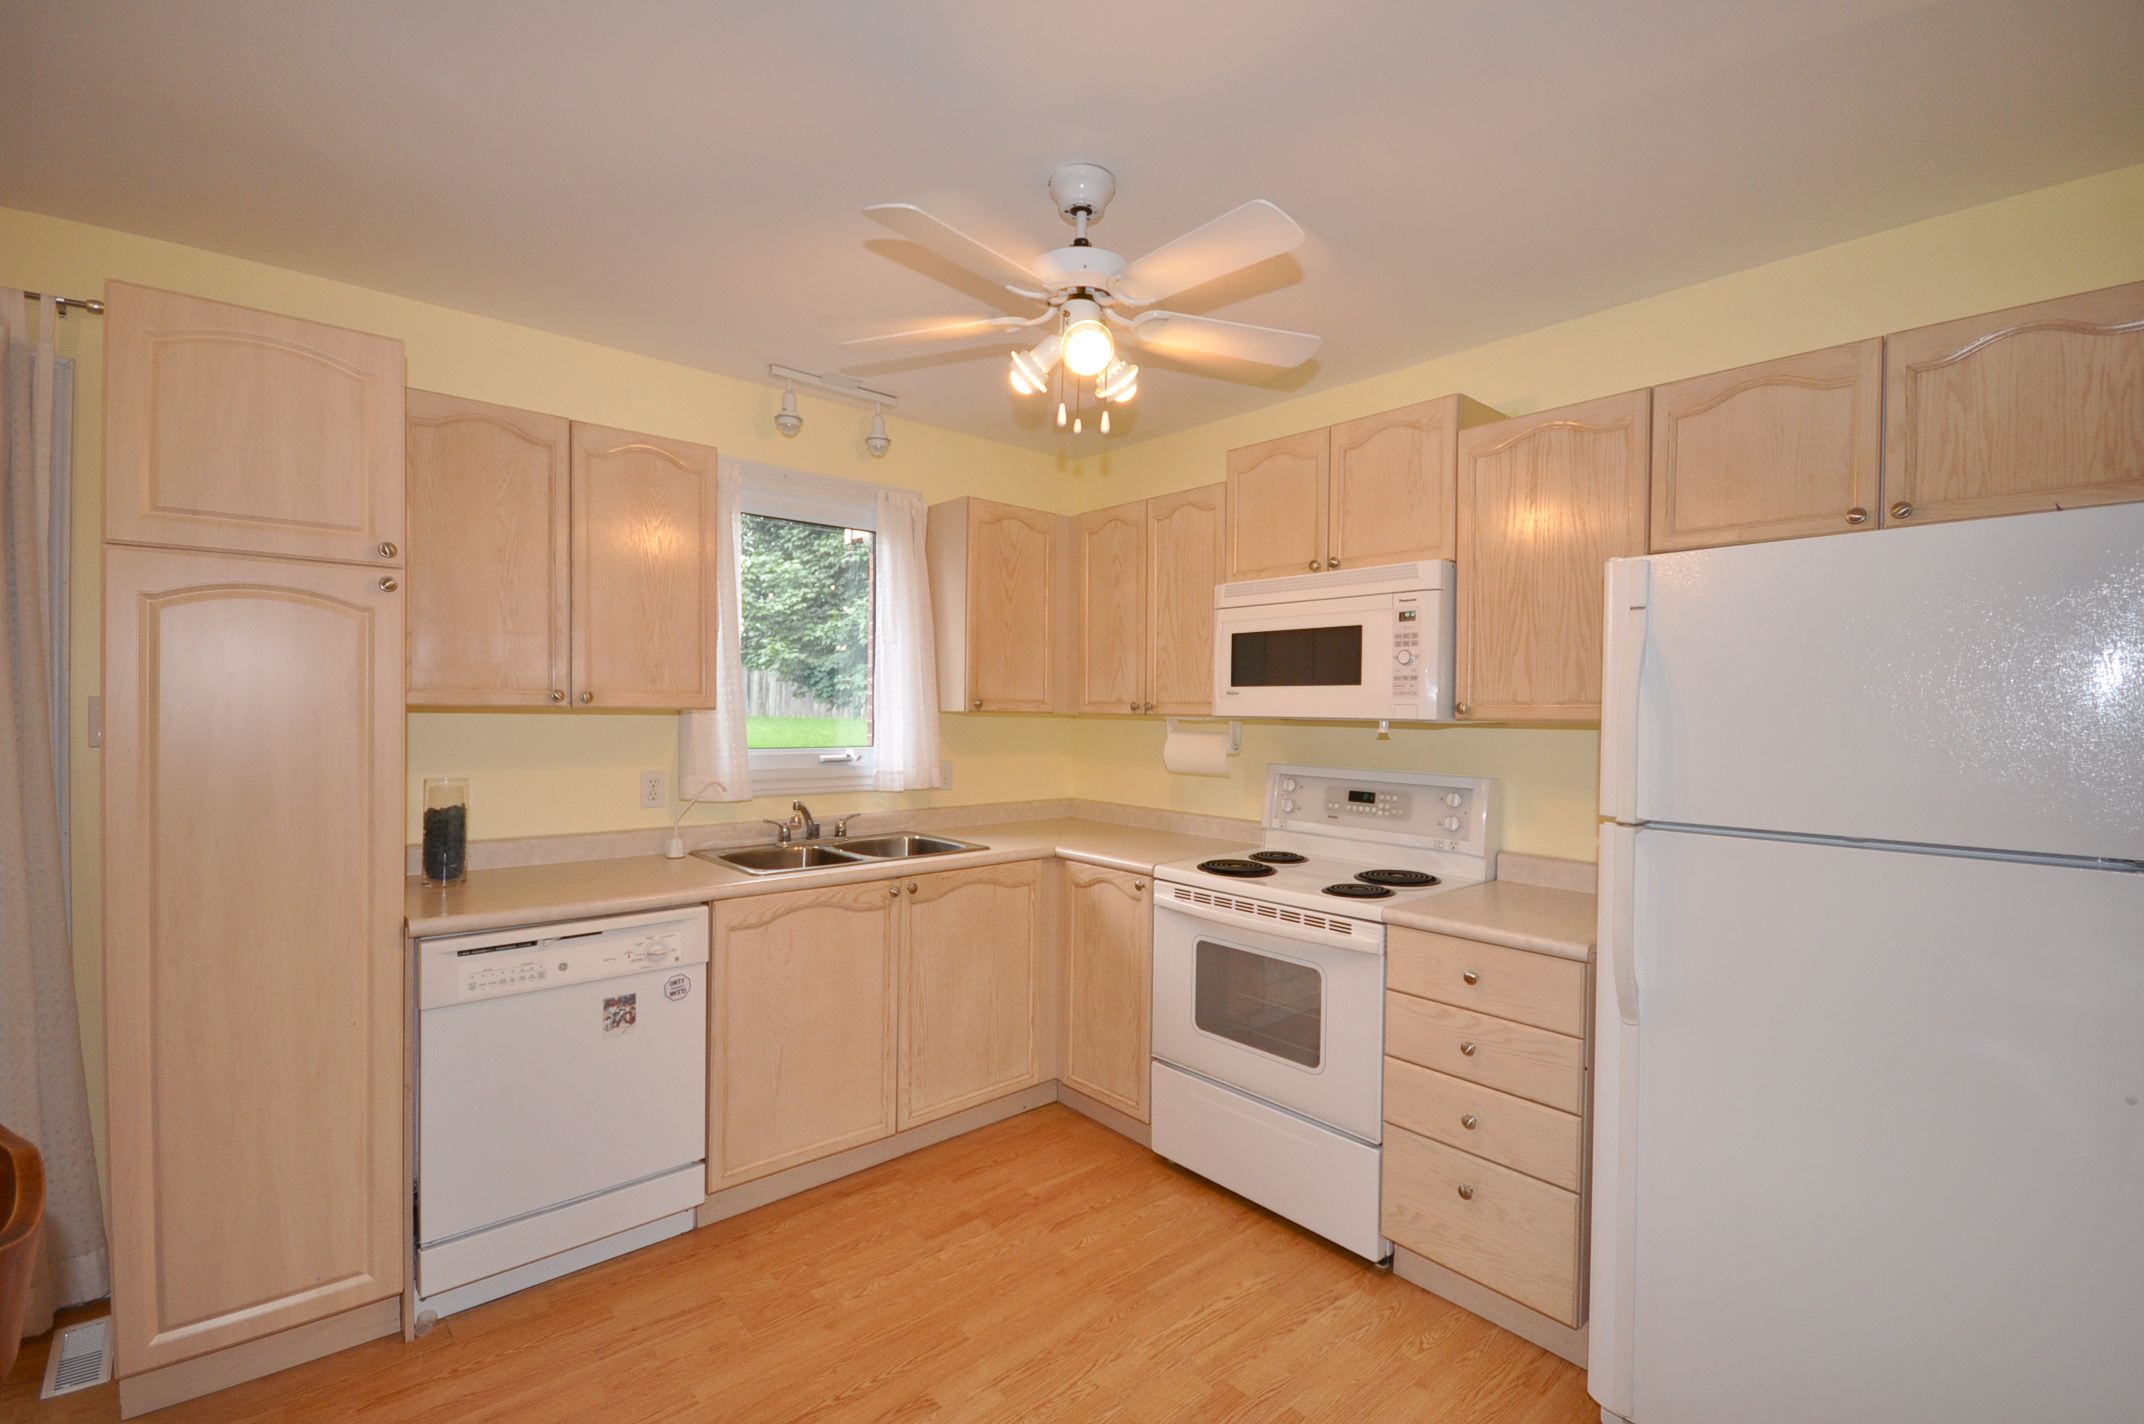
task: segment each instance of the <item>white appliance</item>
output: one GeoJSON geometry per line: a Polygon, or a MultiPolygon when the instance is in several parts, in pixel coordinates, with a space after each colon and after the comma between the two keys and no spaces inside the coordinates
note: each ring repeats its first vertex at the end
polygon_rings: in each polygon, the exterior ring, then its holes
{"type": "Polygon", "coordinates": [[[688,1229],[705,1190],[709,922],[705,906],[422,940],[418,943],[417,1290],[421,1308],[442,1316],[688,1229]]]}
{"type": "Polygon", "coordinates": [[[1214,708],[1216,715],[1233,718],[1442,721],[1452,718],[1454,600],[1454,565],[1449,561],[1425,561],[1220,584],[1216,590],[1214,708]]]}
{"type": "Polygon", "coordinates": [[[1150,1142],[1156,1152],[1374,1261],[1391,1254],[1378,1218],[1386,913],[1492,877],[1498,828],[1494,781],[1413,773],[1275,765],[1269,769],[1264,845],[1243,855],[1160,866],[1156,873],[1150,1142]]]}
{"type": "Polygon", "coordinates": [[[2126,505],[1614,561],[1608,577],[1597,1034],[1590,1389],[1605,1415],[1651,1424],[2144,1419],[2144,860],[2144,505],[2126,505]]]}

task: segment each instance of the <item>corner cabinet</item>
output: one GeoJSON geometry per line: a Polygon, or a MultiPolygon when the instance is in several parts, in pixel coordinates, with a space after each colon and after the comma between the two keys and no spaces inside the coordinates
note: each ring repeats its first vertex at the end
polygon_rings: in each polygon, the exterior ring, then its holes
{"type": "Polygon", "coordinates": [[[1027,1087],[1041,1080],[1042,865],[1028,861],[910,877],[900,881],[906,912],[901,944],[902,1019],[899,1064],[898,1125],[903,1130],[1027,1087]]]}
{"type": "Polygon", "coordinates": [[[716,701],[718,579],[726,575],[717,505],[717,451],[710,447],[575,422],[572,428],[572,702],[578,708],[712,709],[716,701]]]}
{"type": "Polygon", "coordinates": [[[1660,552],[1873,529],[1879,526],[1883,341],[1872,339],[1662,385],[1653,389],[1650,550],[1660,552]]]}
{"type": "Polygon", "coordinates": [[[1885,524],[1918,523],[2144,500],[2144,282],[1896,333],[1885,339],[1885,524]]]}
{"type": "Polygon", "coordinates": [[[1075,521],[1063,516],[965,496],[930,507],[927,537],[941,711],[1059,712],[1072,710],[1078,663],[1075,521]]]}
{"type": "Polygon", "coordinates": [[[1142,1123],[1149,1121],[1153,909],[1148,876],[1070,862],[1064,870],[1068,890],[1064,996],[1065,1029],[1062,1083],[1142,1123]]]}
{"type": "Polygon", "coordinates": [[[104,538],[109,541],[399,567],[403,524],[403,346],[397,340],[121,282],[106,283],[104,538]]]}
{"type": "Polygon", "coordinates": [[[396,570],[112,545],[105,550],[104,946],[116,1372],[124,1378],[394,1297],[402,1290],[406,1193],[403,1124],[403,817],[402,602],[396,570]]]}
{"type": "Polygon", "coordinates": [[[1204,715],[1212,709],[1213,597],[1223,555],[1225,486],[1216,484],[1091,512],[1078,517],[1079,657],[1079,712],[1204,715]]]}
{"type": "Polygon", "coordinates": [[[1600,719],[1603,579],[1607,559],[1646,553],[1650,391],[1639,391],[1468,429],[1458,437],[1459,592],[1455,713],[1464,721],[1591,722],[1600,719]]]}
{"type": "Polygon", "coordinates": [[[407,702],[414,706],[545,706],[566,704],[570,680],[570,424],[566,419],[411,389],[406,395],[408,549],[407,702]]]}
{"type": "Polygon", "coordinates": [[[873,882],[720,901],[714,906],[709,1103],[709,1193],[889,1135],[895,1130],[896,979],[901,882],[873,882]]]}

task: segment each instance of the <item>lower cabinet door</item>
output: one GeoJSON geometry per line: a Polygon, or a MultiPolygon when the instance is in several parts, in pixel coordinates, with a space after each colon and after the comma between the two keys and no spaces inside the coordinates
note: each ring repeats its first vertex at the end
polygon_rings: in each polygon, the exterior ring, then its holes
{"type": "Polygon", "coordinates": [[[1041,862],[1028,861],[910,877],[898,882],[906,908],[903,956],[898,1125],[902,1130],[1030,1086],[1038,1080],[1041,862]]]}
{"type": "Polygon", "coordinates": [[[402,598],[395,573],[357,566],[114,546],[105,551],[104,925],[115,1361],[123,1378],[371,1304],[401,1291],[405,1249],[404,1054],[402,598]]]}
{"type": "Polygon", "coordinates": [[[714,909],[709,1108],[709,1189],[716,1191],[886,1136],[894,1130],[896,907],[904,895],[901,882],[881,881],[719,902],[714,909]]]}
{"type": "Polygon", "coordinates": [[[1152,913],[1147,877],[1072,863],[1067,866],[1069,917],[1065,976],[1065,1084],[1142,1122],[1149,1118],[1152,913]]]}

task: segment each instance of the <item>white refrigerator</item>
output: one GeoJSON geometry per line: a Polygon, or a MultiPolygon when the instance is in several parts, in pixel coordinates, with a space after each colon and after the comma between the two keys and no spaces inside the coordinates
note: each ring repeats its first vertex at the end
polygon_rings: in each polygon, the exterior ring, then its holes
{"type": "Polygon", "coordinates": [[[1613,561],[1608,575],[1589,1386],[1607,1416],[1648,1424],[2005,1424],[2144,1420],[2144,505],[2125,505],[1613,561]]]}

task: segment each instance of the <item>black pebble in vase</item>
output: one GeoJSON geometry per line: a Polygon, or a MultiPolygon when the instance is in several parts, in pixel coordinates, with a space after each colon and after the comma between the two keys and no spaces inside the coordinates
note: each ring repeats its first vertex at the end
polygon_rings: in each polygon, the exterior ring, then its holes
{"type": "Polygon", "coordinates": [[[466,868],[467,840],[467,805],[427,808],[423,814],[422,860],[425,880],[437,884],[449,884],[463,879],[466,868]]]}

